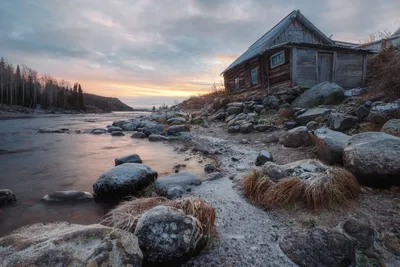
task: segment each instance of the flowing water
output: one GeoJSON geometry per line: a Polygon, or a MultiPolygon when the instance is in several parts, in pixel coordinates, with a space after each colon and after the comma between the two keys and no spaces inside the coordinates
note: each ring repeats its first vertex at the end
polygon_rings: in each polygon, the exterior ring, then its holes
{"type": "Polygon", "coordinates": [[[80,190],[92,192],[92,185],[101,174],[114,166],[114,159],[127,154],[136,153],[142,158],[143,162],[159,173],[159,177],[174,173],[173,166],[184,163],[187,170],[203,177],[203,165],[198,163],[199,159],[194,157],[185,162],[187,155],[175,152],[171,146],[159,142],[155,143],[140,139],[131,139],[129,133],[122,137],[113,137],[109,134],[95,135],[84,133],[75,133],[76,129],[82,131],[94,128],[102,128],[116,120],[132,117],[133,113],[111,113],[96,115],[50,115],[32,118],[0,120],[0,189],[9,189],[14,192],[18,200],[16,204],[0,208],[0,236],[22,226],[38,222],[62,221],[85,224],[97,223],[106,212],[106,207],[92,201],[84,203],[68,204],[46,204],[40,201],[45,194],[60,190],[80,190]],[[71,133],[38,133],[39,128],[68,128],[71,133]]]}

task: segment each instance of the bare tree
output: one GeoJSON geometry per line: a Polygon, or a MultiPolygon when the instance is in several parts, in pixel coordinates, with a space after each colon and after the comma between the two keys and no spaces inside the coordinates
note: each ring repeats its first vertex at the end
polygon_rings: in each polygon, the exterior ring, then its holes
{"type": "Polygon", "coordinates": [[[364,39],[360,41],[360,44],[365,44],[374,42],[379,40],[384,39],[391,37],[391,32],[387,30],[382,30],[384,31],[378,31],[370,34],[364,39]]]}

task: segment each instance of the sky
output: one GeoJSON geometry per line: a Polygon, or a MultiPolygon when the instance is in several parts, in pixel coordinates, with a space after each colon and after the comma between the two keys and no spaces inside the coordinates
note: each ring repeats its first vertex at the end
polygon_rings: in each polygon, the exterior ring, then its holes
{"type": "Polygon", "coordinates": [[[400,0],[302,0],[123,0],[0,0],[0,54],[14,64],[24,64],[42,73],[72,82],[78,81],[86,92],[115,97],[134,107],[140,107],[167,104],[210,91],[212,84],[224,80],[219,74],[255,41],[293,10],[298,9],[325,34],[339,40],[358,42],[373,32],[384,30],[393,32],[400,27],[400,0]]]}

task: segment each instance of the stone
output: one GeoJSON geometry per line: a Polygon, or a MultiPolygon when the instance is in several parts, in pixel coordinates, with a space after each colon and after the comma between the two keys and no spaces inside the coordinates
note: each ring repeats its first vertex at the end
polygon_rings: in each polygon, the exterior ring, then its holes
{"type": "Polygon", "coordinates": [[[107,130],[102,128],[97,128],[93,129],[89,132],[92,134],[99,135],[99,134],[103,134],[107,132],[107,130]]]}
{"type": "Polygon", "coordinates": [[[131,138],[139,139],[143,139],[147,136],[142,132],[134,132],[131,136],[131,138]]]}
{"type": "Polygon", "coordinates": [[[132,121],[125,124],[123,124],[119,127],[124,131],[135,131],[140,125],[141,124],[140,121],[132,121]]]}
{"type": "Polygon", "coordinates": [[[341,164],[343,161],[343,151],[345,146],[351,137],[338,131],[333,131],[327,128],[320,128],[314,132],[316,139],[316,147],[318,158],[319,159],[330,164],[341,164]]]}
{"type": "Polygon", "coordinates": [[[315,130],[319,127],[319,123],[318,123],[314,121],[311,121],[307,123],[306,126],[308,129],[312,131],[315,130]]]}
{"type": "Polygon", "coordinates": [[[226,117],[225,122],[229,122],[236,118],[237,115],[235,114],[231,114],[233,115],[228,115],[230,116],[226,117]]]}
{"type": "Polygon", "coordinates": [[[120,265],[138,267],[142,266],[143,255],[139,247],[138,240],[133,234],[125,231],[96,224],[92,225],[83,225],[71,224],[64,222],[56,222],[54,223],[38,223],[21,228],[0,239],[0,256],[2,266],[39,266],[43,267],[66,266],[122,266],[120,265]]]}
{"type": "Polygon", "coordinates": [[[12,191],[8,189],[0,189],[0,206],[7,204],[11,204],[16,202],[16,197],[12,191]]]}
{"type": "Polygon", "coordinates": [[[256,159],[255,164],[257,166],[261,166],[265,164],[265,163],[269,161],[273,161],[273,157],[272,156],[269,152],[265,151],[261,151],[258,155],[256,159]]]}
{"type": "Polygon", "coordinates": [[[228,133],[239,133],[240,131],[240,126],[238,125],[232,125],[234,126],[229,126],[228,129],[228,133]]]}
{"type": "Polygon", "coordinates": [[[171,118],[167,120],[167,124],[171,125],[180,124],[184,124],[186,122],[186,118],[182,117],[173,117],[175,118],[171,118]]]}
{"type": "Polygon", "coordinates": [[[206,181],[211,181],[223,178],[223,173],[219,172],[212,172],[214,173],[209,173],[205,178],[206,181]]]}
{"type": "Polygon", "coordinates": [[[230,107],[228,107],[226,112],[227,112],[228,115],[237,114],[238,114],[242,113],[243,109],[243,108],[232,106],[230,107]]]}
{"type": "Polygon", "coordinates": [[[308,146],[312,144],[311,138],[310,138],[308,129],[304,126],[300,126],[289,131],[283,135],[280,141],[285,147],[297,148],[299,147],[308,146]]]}
{"type": "Polygon", "coordinates": [[[309,122],[315,120],[320,117],[326,117],[331,111],[330,109],[322,108],[313,108],[315,109],[310,109],[305,112],[302,114],[296,117],[296,121],[300,123],[301,125],[305,125],[309,122]]]}
{"type": "Polygon", "coordinates": [[[317,266],[320,267],[339,267],[356,266],[356,261],[355,248],[352,242],[344,235],[337,231],[319,228],[313,228],[300,232],[298,231],[284,237],[279,243],[279,245],[283,252],[296,264],[301,267],[317,266]]]}
{"type": "Polygon", "coordinates": [[[342,113],[331,113],[328,120],[329,128],[330,128],[335,131],[345,131],[351,129],[358,122],[358,118],[353,116],[342,113]]]}
{"type": "Polygon", "coordinates": [[[116,120],[118,121],[114,121],[112,125],[112,126],[116,127],[120,127],[122,125],[131,122],[128,120],[116,120]]]}
{"type": "Polygon", "coordinates": [[[180,187],[184,190],[193,186],[197,186],[201,184],[203,180],[199,177],[189,172],[183,171],[185,172],[181,172],[173,174],[157,179],[155,183],[156,191],[158,194],[163,195],[167,195],[168,190],[171,188],[176,187],[180,187]]]}
{"type": "Polygon", "coordinates": [[[198,221],[194,217],[185,215],[182,211],[172,207],[158,206],[149,210],[142,215],[138,221],[134,233],[137,237],[139,241],[139,246],[143,253],[145,263],[152,264],[161,264],[164,266],[178,266],[192,257],[194,252],[198,247],[198,241],[202,234],[202,230],[198,221]]]}
{"type": "Polygon", "coordinates": [[[284,178],[288,177],[292,174],[289,172],[283,167],[274,163],[269,161],[270,162],[266,162],[262,167],[262,172],[267,176],[273,181],[277,181],[284,178]]]}
{"type": "Polygon", "coordinates": [[[58,191],[45,195],[42,199],[42,201],[49,202],[74,202],[91,200],[93,199],[93,195],[88,192],[75,190],[68,190],[64,191],[58,191]]]}
{"type": "Polygon", "coordinates": [[[238,114],[235,118],[237,120],[245,120],[247,118],[247,114],[243,113],[238,114]]]}
{"type": "Polygon", "coordinates": [[[146,124],[143,130],[143,132],[147,135],[145,136],[149,136],[153,134],[156,135],[160,135],[164,133],[165,131],[165,126],[163,124],[147,123],[146,124]]]}
{"type": "Polygon", "coordinates": [[[139,155],[135,154],[131,154],[123,157],[117,158],[115,160],[115,166],[117,166],[126,163],[142,163],[142,161],[139,155]]]}
{"type": "Polygon", "coordinates": [[[125,134],[123,132],[119,131],[113,131],[112,133],[111,131],[111,136],[125,136],[125,134]]]}
{"type": "Polygon", "coordinates": [[[284,128],[288,130],[294,129],[295,128],[299,126],[299,123],[298,123],[294,121],[289,121],[284,123],[284,128]]]}
{"type": "Polygon", "coordinates": [[[368,108],[364,105],[359,106],[354,112],[355,117],[356,115],[359,120],[363,120],[367,118],[370,112],[369,108],[368,108]]]}
{"type": "Polygon", "coordinates": [[[348,142],[344,149],[343,158],[344,166],[356,176],[361,184],[378,187],[386,187],[394,185],[400,185],[400,138],[381,132],[364,132],[352,136],[348,142]]]}
{"type": "Polygon", "coordinates": [[[124,163],[126,164],[119,165],[103,173],[93,185],[93,190],[95,194],[95,199],[98,201],[116,201],[124,199],[131,196],[137,196],[141,190],[153,183],[157,178],[158,174],[149,167],[145,165],[136,163],[124,163]]]}
{"type": "Polygon", "coordinates": [[[175,187],[168,188],[166,192],[166,197],[170,199],[174,199],[182,197],[182,196],[184,193],[185,192],[183,188],[179,186],[173,186],[175,187]]]}
{"type": "Polygon", "coordinates": [[[294,116],[294,112],[292,108],[282,108],[278,110],[278,113],[279,117],[286,118],[290,118],[294,116]]]}
{"type": "Polygon", "coordinates": [[[268,144],[269,143],[278,143],[279,141],[279,136],[278,138],[277,134],[269,134],[271,135],[267,135],[263,141],[268,144]]]}
{"type": "Polygon", "coordinates": [[[110,133],[118,131],[122,132],[123,131],[122,128],[118,127],[110,127],[106,130],[110,133]]]}
{"type": "Polygon", "coordinates": [[[376,234],[375,230],[371,227],[363,222],[353,219],[348,219],[343,225],[343,229],[350,237],[354,238],[361,247],[361,248],[366,249],[374,247],[374,242],[376,234]]]}
{"type": "Polygon", "coordinates": [[[368,120],[376,124],[380,124],[381,125],[385,124],[388,120],[393,119],[400,119],[400,103],[380,103],[376,105],[375,106],[376,101],[372,106],[370,113],[368,117],[368,120]]]}
{"type": "Polygon", "coordinates": [[[155,134],[151,134],[148,138],[148,140],[152,142],[163,141],[168,141],[169,139],[168,137],[160,135],[155,134]]]}
{"type": "Polygon", "coordinates": [[[264,107],[274,109],[278,109],[279,107],[279,100],[276,96],[272,95],[268,95],[270,96],[266,96],[263,101],[264,107]]]}
{"type": "Polygon", "coordinates": [[[323,82],[318,84],[311,88],[306,91],[298,97],[292,102],[292,106],[296,107],[307,108],[312,108],[320,105],[324,105],[333,104],[341,102],[344,98],[344,89],[338,85],[334,83],[327,82],[323,82]]]}
{"type": "Polygon", "coordinates": [[[167,133],[169,135],[176,136],[183,132],[190,132],[190,128],[186,125],[173,125],[168,128],[167,133]]]}
{"type": "Polygon", "coordinates": [[[218,120],[220,121],[225,120],[225,119],[227,115],[225,112],[220,112],[218,113],[214,116],[214,120],[218,120]]]}
{"type": "Polygon", "coordinates": [[[263,105],[257,104],[258,105],[254,105],[254,111],[258,113],[260,113],[264,108],[264,106],[263,105]]]}
{"type": "Polygon", "coordinates": [[[42,128],[38,130],[38,133],[68,133],[69,131],[69,129],[65,128],[56,129],[50,128],[42,128]]]}
{"type": "Polygon", "coordinates": [[[215,165],[211,164],[206,164],[204,168],[205,173],[210,173],[217,172],[218,170],[218,169],[215,165]]]}
{"type": "Polygon", "coordinates": [[[386,132],[384,133],[390,134],[395,136],[400,137],[400,119],[390,119],[392,120],[388,120],[383,126],[381,130],[381,132],[386,132]]]}
{"type": "Polygon", "coordinates": [[[253,132],[254,126],[252,123],[242,123],[244,124],[240,125],[240,132],[243,133],[249,133],[253,132]]]}
{"type": "Polygon", "coordinates": [[[267,131],[269,127],[268,125],[260,124],[258,126],[257,124],[254,128],[255,130],[259,132],[263,132],[267,131]]]}

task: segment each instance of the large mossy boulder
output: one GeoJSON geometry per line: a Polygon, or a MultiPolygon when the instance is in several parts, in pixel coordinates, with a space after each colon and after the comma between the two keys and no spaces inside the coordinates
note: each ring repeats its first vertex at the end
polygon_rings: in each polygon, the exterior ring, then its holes
{"type": "Polygon", "coordinates": [[[180,210],[172,207],[158,206],[142,214],[138,222],[134,233],[137,237],[139,241],[139,245],[143,253],[145,263],[151,265],[174,266],[178,266],[192,257],[198,247],[198,242],[201,238],[203,233],[199,222],[193,216],[188,216],[180,210]]]}
{"type": "Polygon", "coordinates": [[[365,132],[351,136],[344,149],[343,158],[344,166],[356,176],[361,184],[379,187],[385,187],[393,185],[400,185],[400,138],[385,133],[377,132],[365,132]]]}
{"type": "Polygon", "coordinates": [[[309,89],[294,100],[291,104],[295,107],[306,108],[312,108],[320,105],[327,104],[334,104],[339,102],[343,100],[345,96],[344,93],[344,89],[338,85],[334,83],[326,82],[322,82],[309,89]]]}
{"type": "Polygon", "coordinates": [[[145,165],[137,163],[127,163],[117,166],[102,174],[93,186],[96,201],[112,201],[110,202],[121,200],[131,196],[137,196],[141,190],[153,183],[159,175],[149,167],[145,165]]]}
{"type": "Polygon", "coordinates": [[[0,239],[0,250],[1,266],[39,266],[43,267],[66,266],[125,266],[142,267],[143,256],[139,246],[137,237],[131,233],[97,224],[93,225],[82,225],[70,224],[65,222],[47,223],[48,224],[39,223],[21,228],[0,239]]]}

